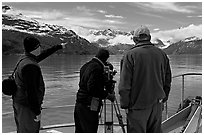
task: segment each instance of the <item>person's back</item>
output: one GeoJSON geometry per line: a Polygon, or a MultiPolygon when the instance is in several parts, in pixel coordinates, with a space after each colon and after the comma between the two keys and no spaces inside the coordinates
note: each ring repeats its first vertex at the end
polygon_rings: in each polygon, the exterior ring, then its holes
{"type": "Polygon", "coordinates": [[[134,32],[133,40],[137,45],[134,47],[124,55],[121,65],[121,69],[120,78],[119,88],[120,100],[121,108],[126,110],[127,116],[127,131],[133,133],[133,132],[150,133],[161,132],[162,108],[162,103],[165,102],[168,98],[169,93],[171,84],[171,73],[168,56],[161,50],[153,45],[150,41],[151,37],[149,29],[143,25],[134,32]]]}
{"type": "MultiPolygon", "coordinates": [[[[130,97],[130,104],[131,108],[136,109],[140,109],[147,108],[153,104],[159,99],[161,99],[165,98],[165,93],[163,89],[165,78],[165,72],[167,67],[166,66],[168,62],[168,59],[163,51],[153,45],[153,44],[149,43],[145,43],[140,46],[133,49],[127,53],[127,57],[131,59],[132,57],[132,60],[130,60],[132,67],[133,72],[131,73],[133,74],[132,79],[132,83],[130,97]]],[[[126,81],[126,78],[122,78],[125,79],[126,81]]]]}
{"type": "Polygon", "coordinates": [[[82,66],[80,70],[80,76],[79,89],[76,96],[76,101],[74,113],[75,128],[75,132],[78,133],[96,133],[98,129],[99,115],[100,110],[102,105],[102,99],[106,99],[106,98],[112,101],[114,101],[115,97],[115,95],[107,92],[104,88],[105,87],[104,72],[104,65],[109,57],[109,53],[108,51],[104,49],[100,49],[94,58],[90,61],[82,66]]]}
{"type": "Polygon", "coordinates": [[[92,59],[92,60],[83,65],[80,70],[80,76],[79,89],[77,93],[77,102],[79,102],[88,105],[92,104],[91,103],[91,97],[93,96],[100,97],[102,100],[102,96],[103,98],[108,95],[105,94],[104,96],[104,88],[103,71],[103,65],[96,60],[97,59],[92,59]],[[94,82],[94,80],[92,80],[96,78],[91,78],[91,76],[95,76],[96,75],[98,79],[98,81],[95,81],[94,85],[90,86],[89,87],[90,82],[94,82]]]}

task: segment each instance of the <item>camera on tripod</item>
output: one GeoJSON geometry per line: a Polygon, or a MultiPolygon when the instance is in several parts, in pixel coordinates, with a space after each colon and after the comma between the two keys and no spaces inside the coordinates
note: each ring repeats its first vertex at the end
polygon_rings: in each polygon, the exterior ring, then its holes
{"type": "Polygon", "coordinates": [[[108,93],[113,93],[114,91],[116,81],[114,80],[113,79],[114,75],[115,76],[117,72],[116,69],[115,71],[113,66],[110,62],[106,62],[104,69],[104,73],[105,83],[105,87],[106,91],[110,92],[108,93]]]}
{"type": "MultiPolygon", "coordinates": [[[[117,101],[115,97],[115,100],[113,101],[111,101],[111,120],[110,118],[107,122],[106,117],[106,100],[104,100],[104,123],[105,133],[113,133],[113,123],[114,125],[113,116],[113,109],[115,109],[116,115],[118,119],[119,124],[121,127],[124,134],[125,132],[125,125],[123,123],[122,116],[120,112],[119,106],[117,101]]],[[[116,95],[115,94],[114,90],[116,81],[114,80],[113,79],[117,72],[114,68],[112,64],[110,62],[106,62],[105,64],[104,71],[105,87],[105,89],[108,93],[112,94],[116,95]]],[[[99,117],[101,117],[102,109],[101,110],[99,117]]]]}

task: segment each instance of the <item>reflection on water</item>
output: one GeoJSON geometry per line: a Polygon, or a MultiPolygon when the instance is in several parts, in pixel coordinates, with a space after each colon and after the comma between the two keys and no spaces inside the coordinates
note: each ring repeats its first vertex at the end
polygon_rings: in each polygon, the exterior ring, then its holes
{"type": "MultiPolygon", "coordinates": [[[[79,71],[81,66],[86,62],[90,60],[93,56],[87,55],[89,56],[75,55],[53,55],[40,63],[46,87],[46,92],[44,101],[43,106],[55,106],[60,105],[75,104],[75,95],[78,89],[79,77],[78,71],[79,71]]],[[[182,73],[191,72],[197,72],[201,73],[202,69],[202,55],[171,55],[169,57],[173,75],[177,75],[182,73]]],[[[185,97],[192,96],[201,95],[202,89],[202,85],[201,76],[190,76],[186,78],[185,87],[185,97]]],[[[174,78],[172,84],[172,88],[169,99],[168,104],[169,112],[172,113],[176,111],[178,107],[178,102],[180,102],[181,78],[174,78]]],[[[4,78],[9,74],[11,74],[17,60],[19,56],[14,55],[10,56],[2,56],[2,78],[4,78]]],[[[114,66],[118,73],[116,75],[114,79],[117,81],[115,90],[118,97],[118,85],[120,73],[120,62],[122,55],[113,55],[108,59],[114,66]]],[[[12,111],[11,101],[12,102],[11,98],[3,95],[2,100],[2,112],[8,112],[12,111]]],[[[72,118],[71,120],[66,122],[73,122],[72,118]]],[[[116,98],[119,100],[119,97],[116,98]]],[[[72,112],[69,113],[72,114],[72,112]]]]}

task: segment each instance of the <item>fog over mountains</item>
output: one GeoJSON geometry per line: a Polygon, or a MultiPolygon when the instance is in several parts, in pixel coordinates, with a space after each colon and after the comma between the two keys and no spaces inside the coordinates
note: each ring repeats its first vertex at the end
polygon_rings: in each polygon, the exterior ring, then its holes
{"type": "MultiPolygon", "coordinates": [[[[123,31],[110,29],[100,30],[90,29],[79,27],[74,26],[69,28],[65,28],[64,26],[55,25],[51,24],[47,24],[25,16],[21,13],[16,12],[9,6],[3,5],[2,8],[2,53],[4,54],[23,53],[23,49],[22,42],[24,38],[28,35],[34,35],[38,37],[42,43],[43,47],[46,48],[52,45],[58,44],[64,42],[72,43],[64,50],[58,51],[58,53],[75,54],[95,54],[98,49],[102,47],[106,48],[110,50],[111,54],[121,54],[130,49],[134,44],[132,38],[133,30],[129,32],[125,32],[123,31]]],[[[161,31],[151,34],[152,38],[151,42],[155,44],[158,47],[163,49],[168,54],[198,54],[202,53],[202,30],[202,25],[196,26],[192,24],[187,27],[166,31],[161,31]],[[196,32],[200,30],[201,32],[196,32]]]]}

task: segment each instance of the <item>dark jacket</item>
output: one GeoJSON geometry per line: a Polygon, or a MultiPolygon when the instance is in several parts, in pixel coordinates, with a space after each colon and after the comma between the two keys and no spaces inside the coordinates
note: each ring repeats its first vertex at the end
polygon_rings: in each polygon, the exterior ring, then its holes
{"type": "Polygon", "coordinates": [[[150,107],[160,99],[163,99],[168,97],[170,89],[171,83],[171,68],[170,70],[169,60],[166,54],[160,49],[156,47],[148,41],[140,43],[137,46],[126,53],[123,58],[123,62],[122,69],[120,75],[119,91],[120,97],[121,108],[126,109],[142,109],[150,107]]]}
{"type": "Polygon", "coordinates": [[[62,48],[61,44],[56,46],[54,46],[49,49],[45,50],[38,56],[33,55],[30,53],[26,53],[19,59],[23,59],[18,66],[18,67],[15,73],[15,80],[18,88],[16,93],[17,94],[13,95],[13,102],[15,102],[28,107],[37,115],[39,115],[41,112],[41,105],[43,102],[44,95],[45,91],[45,88],[42,73],[40,67],[38,63],[39,62],[46,58],[50,55],[54,53],[56,51],[62,48]]]}
{"type": "Polygon", "coordinates": [[[104,77],[104,66],[97,58],[93,58],[93,59],[82,66],[80,70],[80,76],[79,89],[77,93],[77,97],[76,102],[81,103],[86,105],[90,105],[92,97],[96,97],[100,99],[101,102],[101,100],[106,98],[108,94],[104,89],[105,82],[104,77]]]}

